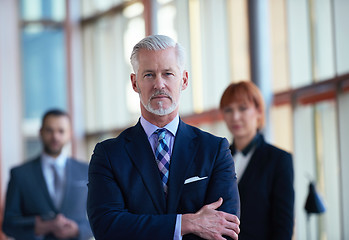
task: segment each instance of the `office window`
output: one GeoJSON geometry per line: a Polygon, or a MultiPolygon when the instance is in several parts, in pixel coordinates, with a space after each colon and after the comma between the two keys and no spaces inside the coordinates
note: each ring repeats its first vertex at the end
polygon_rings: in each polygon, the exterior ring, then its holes
{"type": "Polygon", "coordinates": [[[333,26],[331,6],[331,0],[320,0],[316,1],[311,1],[310,9],[312,16],[314,20],[312,28],[314,29],[314,39],[312,44],[314,48],[314,80],[317,81],[326,80],[330,78],[335,76],[335,66],[334,43],[333,26]]]}
{"type": "Polygon", "coordinates": [[[275,92],[283,91],[290,88],[289,71],[288,51],[287,28],[287,21],[286,6],[285,1],[275,0],[269,0],[270,8],[270,20],[271,28],[270,26],[271,36],[271,53],[272,69],[271,73],[272,79],[272,90],[275,92]]]}
{"type": "Polygon", "coordinates": [[[86,93],[86,127],[88,132],[111,130],[124,127],[128,125],[131,119],[135,118],[138,113],[139,106],[138,95],[133,91],[130,81],[131,66],[129,62],[129,58],[134,44],[144,37],[144,21],[141,16],[143,9],[143,4],[137,3],[126,8],[112,16],[107,16],[100,18],[95,22],[84,27],[84,39],[85,65],[86,93]]]}
{"type": "Polygon", "coordinates": [[[293,0],[288,0],[287,3],[288,40],[289,46],[290,82],[291,87],[295,88],[307,85],[312,83],[312,66],[311,43],[310,22],[310,18],[308,8],[307,1],[293,0]]]}
{"type": "Polygon", "coordinates": [[[349,107],[348,109],[349,103],[349,92],[346,92],[339,95],[338,102],[338,106],[339,114],[338,112],[339,123],[338,128],[339,126],[339,140],[340,142],[338,146],[340,150],[339,155],[340,153],[340,160],[341,160],[339,165],[340,169],[340,177],[341,181],[340,188],[342,198],[340,206],[341,206],[341,214],[343,222],[341,223],[343,234],[342,239],[349,239],[349,228],[344,226],[349,226],[349,205],[347,204],[349,201],[349,190],[347,184],[349,181],[349,174],[347,174],[349,171],[349,149],[348,145],[349,141],[349,107]]]}
{"type": "Polygon", "coordinates": [[[249,68],[245,58],[248,54],[247,45],[242,44],[247,37],[247,30],[242,28],[247,25],[246,18],[246,5],[239,1],[233,3],[221,0],[214,0],[205,1],[191,0],[189,3],[189,18],[190,30],[191,52],[193,87],[193,102],[194,112],[199,112],[217,107],[222,93],[228,84],[233,81],[242,80],[237,78],[249,78],[248,70],[249,68]],[[237,62],[237,56],[241,56],[241,61],[238,66],[242,66],[239,71],[236,66],[232,67],[232,62],[237,62]],[[242,25],[235,24],[234,20],[238,20],[242,25]],[[234,12],[239,11],[235,19],[234,12]],[[233,9],[236,10],[232,13],[228,11],[233,9]],[[241,35],[233,35],[237,33],[241,33],[241,35]],[[229,53],[233,53],[232,57],[229,53]]]}
{"type": "Polygon", "coordinates": [[[20,8],[21,16],[22,20],[41,20],[45,19],[46,20],[63,21],[65,17],[65,0],[20,0],[20,8]]]}
{"type": "MultiPolygon", "coordinates": [[[[135,44],[145,37],[145,22],[142,15],[143,8],[142,4],[138,3],[125,9],[123,14],[126,18],[128,22],[124,31],[124,40],[123,49],[119,50],[123,52],[123,58],[126,63],[128,67],[125,74],[126,82],[124,92],[126,92],[126,98],[127,108],[130,114],[130,118],[128,120],[128,125],[130,119],[136,120],[140,116],[139,99],[138,93],[134,92],[131,83],[130,78],[130,74],[133,70],[130,63],[130,59],[131,53],[135,44]]],[[[127,122],[127,117],[123,121],[127,122]]]]}
{"type": "Polygon", "coordinates": [[[344,227],[349,223],[349,211],[344,202],[349,200],[349,193],[344,186],[348,180],[345,176],[349,166],[346,160],[348,154],[347,150],[345,133],[348,120],[347,93],[342,93],[347,87],[347,74],[349,73],[348,48],[349,35],[344,24],[349,20],[346,13],[349,9],[348,1],[337,0],[333,1],[327,0],[310,1],[288,0],[282,1],[270,0],[271,6],[271,17],[273,64],[273,90],[277,92],[272,110],[272,134],[279,144],[286,142],[280,138],[284,129],[280,127],[289,116],[279,104],[290,105],[290,110],[293,117],[292,128],[294,162],[295,170],[296,214],[295,239],[302,239],[307,237],[307,230],[311,233],[312,239],[346,239],[349,233],[344,227]],[[308,223],[304,209],[304,205],[308,190],[306,184],[311,180],[315,181],[319,192],[322,196],[327,208],[325,213],[320,216],[315,215],[311,216],[308,223]],[[281,28],[283,24],[283,8],[285,8],[286,21],[285,28],[281,28]]]}
{"type": "Polygon", "coordinates": [[[85,17],[101,12],[105,11],[118,4],[124,2],[126,2],[126,0],[81,0],[82,12],[82,16],[85,17]]]}
{"type": "Polygon", "coordinates": [[[291,105],[285,104],[286,105],[276,106],[272,106],[270,113],[271,125],[270,127],[272,130],[271,134],[272,136],[271,142],[280,148],[290,152],[292,153],[293,151],[293,135],[292,133],[293,129],[293,125],[292,110],[291,105]]]}
{"type": "Polygon", "coordinates": [[[130,78],[130,73],[133,72],[129,59],[134,45],[145,36],[145,22],[143,16],[144,7],[141,1],[105,1],[101,7],[99,1],[88,0],[82,2],[85,13],[81,21],[83,38],[83,65],[85,89],[84,88],[85,101],[84,105],[85,113],[86,154],[90,156],[96,143],[105,139],[117,136],[121,130],[135,123],[140,115],[138,94],[132,88],[130,78]]]}
{"type": "MultiPolygon", "coordinates": [[[[228,53],[229,53],[227,17],[226,6],[226,1],[219,0],[200,1],[200,26],[190,26],[194,28],[199,27],[201,34],[201,39],[199,39],[201,47],[202,65],[201,73],[203,104],[204,110],[206,110],[217,107],[219,102],[220,97],[226,87],[232,80],[230,79],[229,62],[230,61],[228,53]]],[[[197,44],[194,41],[193,44],[197,44]]]]}
{"type": "Polygon", "coordinates": [[[64,32],[62,28],[46,28],[42,25],[36,25],[28,26],[22,29],[22,72],[24,99],[24,117],[27,119],[40,119],[44,111],[50,108],[55,107],[66,109],[67,107],[66,82],[66,77],[64,32]]]}
{"type": "Polygon", "coordinates": [[[65,0],[21,0],[19,6],[21,22],[21,37],[20,41],[21,47],[21,68],[23,101],[23,131],[25,151],[25,159],[35,156],[39,152],[41,147],[38,137],[38,132],[42,115],[50,108],[60,108],[67,111],[68,106],[66,66],[66,51],[64,21],[65,17],[65,0]]]}
{"type": "Polygon", "coordinates": [[[247,7],[247,1],[243,0],[235,0],[233,1],[227,1],[226,5],[227,21],[228,42],[227,51],[229,51],[229,82],[235,82],[243,80],[251,80],[250,71],[250,60],[248,24],[247,7]]]}
{"type": "Polygon", "coordinates": [[[349,21],[349,1],[341,0],[334,0],[334,11],[333,9],[335,23],[336,57],[337,66],[336,70],[338,74],[342,74],[349,73],[349,43],[348,45],[349,39],[348,23],[349,21]]]}
{"type": "Polygon", "coordinates": [[[176,23],[177,10],[175,5],[175,1],[165,0],[158,0],[157,22],[158,26],[158,30],[159,34],[167,35],[168,36],[176,40],[178,40],[178,36],[175,25],[176,23]]]}
{"type": "Polygon", "coordinates": [[[316,215],[310,217],[308,221],[304,206],[308,193],[308,185],[310,181],[317,181],[317,166],[315,150],[316,146],[315,138],[314,117],[314,108],[310,105],[299,105],[295,107],[293,114],[294,130],[293,128],[294,136],[294,150],[293,154],[294,160],[294,185],[296,193],[295,196],[295,213],[296,217],[295,226],[295,239],[307,239],[307,230],[311,231],[312,239],[320,239],[318,235],[319,227],[318,223],[319,219],[316,215]]]}
{"type": "Polygon", "coordinates": [[[319,223],[321,239],[341,239],[341,234],[340,191],[340,177],[338,143],[337,129],[336,106],[334,101],[325,101],[319,103],[314,106],[315,114],[315,128],[316,142],[317,174],[318,189],[322,196],[326,205],[326,212],[322,215],[319,223]]]}
{"type": "Polygon", "coordinates": [[[22,54],[21,58],[23,89],[24,96],[23,100],[24,104],[24,115],[25,119],[32,120],[40,119],[43,112],[52,107],[67,108],[66,93],[66,67],[65,44],[63,22],[65,15],[65,0],[36,0],[32,1],[26,0],[20,0],[20,10],[22,22],[21,37],[21,46],[22,54]]]}

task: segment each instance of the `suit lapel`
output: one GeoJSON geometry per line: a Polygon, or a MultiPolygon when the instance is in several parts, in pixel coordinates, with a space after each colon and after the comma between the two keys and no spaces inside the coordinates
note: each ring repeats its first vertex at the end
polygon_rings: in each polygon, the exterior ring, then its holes
{"type": "Polygon", "coordinates": [[[168,192],[167,207],[168,205],[167,213],[176,213],[179,200],[186,176],[192,162],[197,151],[197,146],[196,134],[184,122],[180,121],[176,136],[172,154],[171,158],[169,178],[168,185],[168,192]]]}
{"type": "Polygon", "coordinates": [[[41,164],[41,158],[39,157],[38,159],[34,161],[34,166],[33,164],[34,172],[34,177],[38,187],[39,191],[41,191],[44,197],[46,202],[48,202],[50,206],[52,209],[56,209],[53,202],[48,190],[45,178],[44,179],[43,170],[41,164]]]}
{"type": "Polygon", "coordinates": [[[126,149],[134,164],[142,178],[144,184],[153,202],[155,207],[159,213],[165,213],[166,209],[165,195],[164,194],[162,184],[160,179],[159,172],[158,168],[156,164],[155,158],[145,132],[139,121],[136,126],[130,130],[130,134],[127,138],[126,149]]]}
{"type": "Polygon", "coordinates": [[[244,191],[244,189],[248,189],[249,184],[253,184],[254,178],[253,176],[257,174],[257,171],[259,171],[262,169],[259,165],[261,164],[261,159],[262,161],[264,153],[263,150],[263,146],[265,143],[263,137],[258,144],[257,143],[256,148],[254,152],[251,157],[250,161],[244,172],[238,185],[240,191],[244,191]]]}

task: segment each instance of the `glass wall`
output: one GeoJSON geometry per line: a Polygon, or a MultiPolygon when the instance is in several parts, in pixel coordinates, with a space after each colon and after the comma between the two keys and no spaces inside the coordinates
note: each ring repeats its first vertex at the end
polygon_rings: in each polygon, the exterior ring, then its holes
{"type": "Polygon", "coordinates": [[[37,20],[39,21],[44,19],[47,20],[59,21],[63,21],[65,17],[65,0],[20,0],[20,6],[21,19],[26,21],[37,20]]]}
{"type": "Polygon", "coordinates": [[[241,80],[249,80],[250,75],[249,60],[249,56],[247,19],[247,7],[245,1],[223,1],[212,0],[206,1],[190,0],[189,4],[191,55],[193,86],[193,107],[194,112],[199,112],[217,107],[219,103],[220,97],[227,85],[231,82],[241,80]]]}
{"type": "Polygon", "coordinates": [[[128,4],[122,3],[110,5],[109,14],[104,14],[96,10],[95,15],[91,9],[97,9],[92,1],[83,1],[83,16],[82,23],[84,51],[85,92],[86,112],[86,128],[88,135],[94,136],[89,142],[95,142],[96,138],[105,138],[104,133],[117,133],[126,127],[133,124],[139,118],[139,100],[137,94],[131,88],[129,75],[132,71],[129,60],[133,45],[145,36],[145,25],[151,25],[154,29],[154,34],[163,34],[168,35],[181,43],[187,51],[187,68],[189,72],[189,87],[182,93],[180,112],[182,116],[209,110],[217,107],[223,91],[230,82],[245,79],[249,80],[249,61],[247,5],[245,1],[234,1],[162,0],[146,2],[152,6],[144,6],[142,2],[135,1],[128,4]],[[145,19],[143,13],[147,8],[151,9],[157,13],[149,19],[145,19]],[[239,62],[237,66],[232,62],[239,62]]]}
{"type": "Polygon", "coordinates": [[[346,87],[341,82],[348,81],[349,76],[348,51],[347,44],[349,31],[345,30],[343,25],[348,16],[343,12],[348,9],[348,2],[340,0],[322,0],[308,1],[292,0],[278,1],[270,0],[271,16],[273,67],[273,88],[275,92],[271,117],[272,121],[271,126],[274,143],[292,152],[294,157],[296,201],[296,222],[294,235],[295,239],[307,239],[309,233],[312,239],[348,239],[348,232],[343,226],[348,223],[349,210],[343,202],[348,201],[348,192],[344,186],[349,180],[345,177],[348,170],[347,157],[349,153],[345,141],[348,130],[344,123],[348,121],[348,110],[347,93],[342,92],[346,87]],[[314,181],[318,191],[326,206],[326,213],[319,215],[312,215],[308,219],[304,209],[305,202],[308,192],[308,185],[310,181],[314,181]]]}
{"type": "Polygon", "coordinates": [[[51,28],[47,28],[39,23],[32,26],[27,26],[22,29],[22,70],[24,98],[24,117],[27,119],[36,119],[40,118],[44,110],[53,107],[58,107],[66,110],[67,104],[65,62],[65,55],[64,32],[62,28],[57,29],[51,28]]]}
{"type": "Polygon", "coordinates": [[[348,27],[347,23],[349,22],[349,15],[347,14],[349,10],[349,1],[341,0],[335,0],[331,2],[335,3],[334,4],[332,11],[334,18],[335,40],[336,48],[335,52],[336,58],[335,57],[336,63],[336,70],[337,74],[344,74],[349,72],[349,57],[348,59],[349,51],[349,31],[346,30],[348,27]]]}
{"type": "Polygon", "coordinates": [[[338,100],[338,110],[339,142],[338,146],[340,150],[339,152],[340,156],[339,170],[340,174],[339,174],[341,182],[340,182],[341,204],[340,202],[342,216],[342,220],[341,225],[343,233],[342,239],[349,239],[349,228],[347,227],[349,223],[349,205],[347,204],[349,201],[349,191],[348,187],[349,179],[349,174],[347,174],[349,170],[349,149],[348,145],[349,141],[349,123],[348,125],[349,119],[349,92],[344,92],[339,95],[338,100]]]}
{"type": "Polygon", "coordinates": [[[311,17],[313,21],[312,23],[311,32],[313,40],[312,44],[313,56],[313,70],[314,74],[313,77],[315,81],[327,80],[328,79],[335,76],[335,57],[334,44],[333,25],[333,13],[331,10],[331,0],[318,0],[316,1],[308,1],[314,5],[310,5],[310,11],[311,17]]]}
{"type": "Polygon", "coordinates": [[[317,160],[318,186],[319,192],[324,196],[326,207],[326,212],[321,216],[320,229],[321,239],[341,239],[341,224],[340,201],[340,175],[339,160],[337,123],[336,112],[336,105],[335,101],[327,101],[315,104],[315,130],[317,145],[316,150],[317,160]]]}
{"type": "Polygon", "coordinates": [[[81,10],[81,14],[83,17],[87,17],[95,14],[98,13],[109,10],[110,8],[119,4],[124,1],[122,0],[81,0],[82,9],[81,10]]]}
{"type": "Polygon", "coordinates": [[[85,89],[85,119],[87,139],[87,156],[90,156],[95,145],[99,141],[106,138],[116,136],[119,130],[124,128],[136,122],[139,116],[139,103],[138,96],[131,87],[130,74],[132,70],[129,59],[133,46],[141,39],[145,36],[145,23],[143,15],[144,7],[141,2],[135,2],[131,4],[122,4],[121,1],[105,1],[105,5],[100,6],[97,1],[83,1],[83,14],[87,16],[101,13],[102,9],[107,10],[114,6],[114,14],[108,14],[97,17],[90,21],[82,19],[83,49],[83,62],[85,89]]]}
{"type": "Polygon", "coordinates": [[[138,114],[138,96],[133,91],[130,84],[130,79],[131,67],[129,63],[129,57],[133,46],[137,40],[144,37],[144,21],[141,15],[144,5],[138,4],[127,7],[114,16],[109,16],[99,19],[95,23],[84,26],[83,32],[84,38],[84,56],[86,88],[85,92],[86,114],[86,128],[87,132],[107,130],[125,127],[129,123],[130,119],[134,119],[138,114]]]}
{"type": "Polygon", "coordinates": [[[285,1],[275,0],[270,0],[270,19],[269,21],[271,25],[270,27],[271,31],[271,45],[272,71],[272,90],[275,92],[286,90],[290,88],[289,71],[288,50],[288,46],[287,19],[285,1]]]}
{"type": "Polygon", "coordinates": [[[309,8],[307,4],[308,1],[295,0],[288,0],[286,5],[287,13],[286,12],[288,27],[287,25],[288,33],[289,58],[290,75],[290,79],[291,87],[295,88],[311,84],[312,80],[312,67],[311,38],[310,23],[309,8]]]}
{"type": "Polygon", "coordinates": [[[318,220],[316,216],[312,216],[308,221],[304,207],[308,192],[308,185],[310,181],[315,181],[316,185],[317,174],[316,169],[316,159],[315,150],[316,144],[314,136],[315,136],[314,119],[314,109],[308,105],[306,106],[297,106],[294,110],[293,114],[294,138],[294,150],[293,154],[294,160],[294,168],[295,180],[294,184],[296,196],[295,209],[296,218],[295,225],[295,233],[296,239],[307,239],[307,228],[312,234],[312,239],[319,239],[317,235],[318,229],[318,225],[316,224],[318,220]]]}
{"type": "Polygon", "coordinates": [[[285,104],[285,105],[278,106],[274,106],[272,107],[270,112],[271,116],[270,116],[272,124],[271,129],[271,134],[272,138],[271,141],[278,147],[287,151],[292,152],[293,152],[293,114],[292,109],[290,105],[285,104]]]}
{"type": "Polygon", "coordinates": [[[21,66],[23,101],[23,127],[25,139],[25,157],[28,158],[37,154],[40,150],[40,144],[38,140],[38,132],[41,118],[44,112],[51,108],[59,108],[65,110],[68,108],[68,103],[66,69],[66,53],[64,24],[65,14],[65,0],[20,0],[21,34],[21,66]]]}
{"type": "Polygon", "coordinates": [[[296,200],[296,218],[295,235],[296,239],[307,239],[310,233],[311,239],[342,239],[342,218],[343,216],[341,208],[342,197],[341,188],[341,165],[339,153],[338,131],[336,103],[334,100],[330,100],[317,103],[313,105],[297,105],[293,111],[294,117],[293,123],[294,129],[294,160],[295,178],[296,200]],[[325,213],[320,215],[314,214],[307,215],[304,208],[308,193],[308,185],[311,181],[315,183],[318,193],[324,204],[326,209],[325,213]]]}

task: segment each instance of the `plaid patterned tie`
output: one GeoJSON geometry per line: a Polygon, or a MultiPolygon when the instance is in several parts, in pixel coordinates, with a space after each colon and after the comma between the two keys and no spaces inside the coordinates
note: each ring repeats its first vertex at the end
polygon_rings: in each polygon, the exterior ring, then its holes
{"type": "Polygon", "coordinates": [[[169,152],[169,148],[168,144],[165,139],[166,129],[159,129],[154,132],[158,135],[158,145],[155,151],[155,154],[160,174],[161,179],[163,184],[165,195],[167,195],[167,184],[169,173],[170,157],[169,152]]]}

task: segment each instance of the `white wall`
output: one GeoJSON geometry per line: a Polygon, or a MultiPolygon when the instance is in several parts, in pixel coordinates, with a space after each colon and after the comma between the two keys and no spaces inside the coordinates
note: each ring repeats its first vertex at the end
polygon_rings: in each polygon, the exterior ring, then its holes
{"type": "Polygon", "coordinates": [[[20,73],[19,65],[20,61],[19,50],[19,31],[17,1],[7,0],[0,0],[0,30],[1,34],[0,41],[0,107],[1,115],[0,123],[1,155],[1,195],[4,196],[7,186],[9,171],[11,167],[20,163],[23,159],[22,125],[20,120],[22,119],[20,73]]]}

